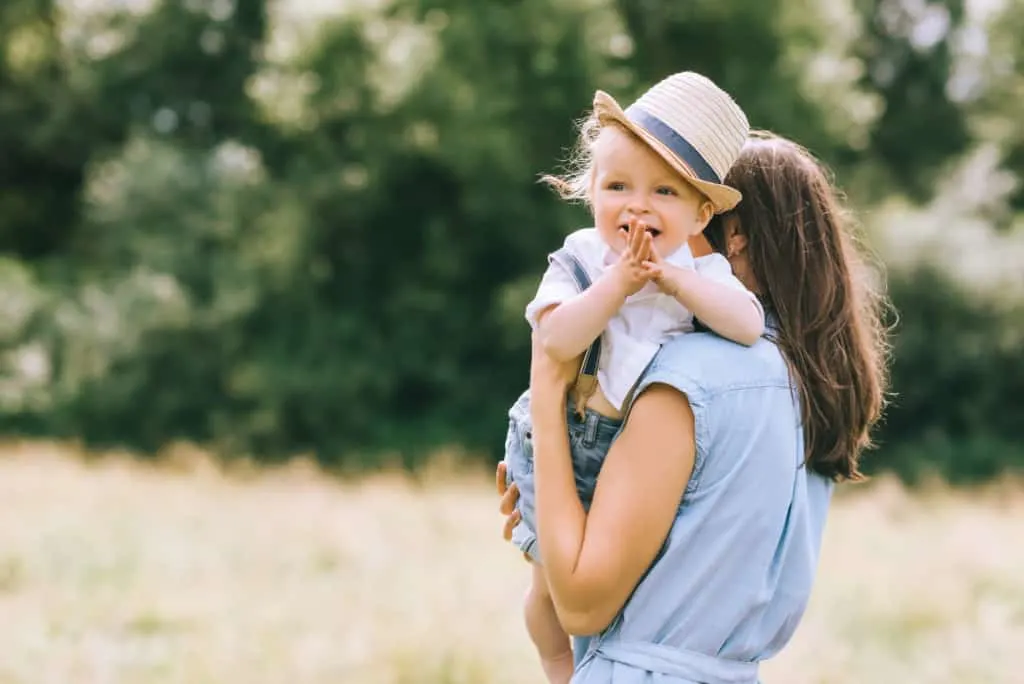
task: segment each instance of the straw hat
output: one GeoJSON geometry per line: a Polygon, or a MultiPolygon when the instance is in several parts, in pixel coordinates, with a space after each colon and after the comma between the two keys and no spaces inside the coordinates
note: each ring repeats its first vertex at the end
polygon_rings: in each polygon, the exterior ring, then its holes
{"type": "Polygon", "coordinates": [[[693,72],[681,72],[669,76],[653,86],[624,111],[608,93],[598,90],[594,98],[594,112],[602,122],[614,119],[645,142],[690,183],[707,197],[719,213],[732,209],[743,198],[739,191],[723,184],[725,176],[738,157],[749,133],[749,124],[744,113],[731,97],[708,78],[693,72]]]}

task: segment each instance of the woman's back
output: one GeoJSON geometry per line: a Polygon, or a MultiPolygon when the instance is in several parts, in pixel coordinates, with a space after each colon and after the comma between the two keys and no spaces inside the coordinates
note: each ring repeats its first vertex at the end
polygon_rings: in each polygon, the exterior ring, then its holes
{"type": "Polygon", "coordinates": [[[800,413],[785,361],[775,345],[764,339],[749,349],[709,334],[691,334],[675,339],[661,350],[636,391],[655,383],[669,384],[687,395],[694,415],[697,452],[693,472],[676,520],[661,553],[610,628],[592,642],[573,682],[642,682],[649,672],[668,676],[673,682],[756,683],[756,661],[772,656],[790,639],[807,604],[815,572],[832,483],[804,467],[804,441],[800,413]]]}

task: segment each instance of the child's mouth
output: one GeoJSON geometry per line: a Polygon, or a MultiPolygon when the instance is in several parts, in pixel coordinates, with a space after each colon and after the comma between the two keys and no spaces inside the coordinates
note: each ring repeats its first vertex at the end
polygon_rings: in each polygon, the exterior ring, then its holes
{"type": "MultiPolygon", "coordinates": [[[[651,226],[646,226],[644,231],[651,235],[652,238],[656,238],[661,234],[661,230],[651,226]]],[[[629,224],[621,224],[620,229],[624,230],[629,233],[629,224]]]]}

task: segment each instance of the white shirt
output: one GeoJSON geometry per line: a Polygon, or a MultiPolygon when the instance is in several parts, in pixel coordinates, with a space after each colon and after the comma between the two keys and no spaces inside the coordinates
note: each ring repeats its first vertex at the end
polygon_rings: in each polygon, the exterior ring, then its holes
{"type": "MultiPolygon", "coordinates": [[[[596,377],[604,395],[617,410],[621,410],[625,399],[662,344],[674,336],[693,331],[693,314],[673,297],[660,292],[655,283],[650,282],[643,289],[627,298],[617,314],[612,317],[602,335],[602,353],[596,377]]],[[[619,258],[600,237],[595,227],[576,231],[566,238],[564,246],[578,258],[593,283],[619,258]]],[[[556,262],[552,262],[545,273],[534,298],[526,307],[526,317],[531,326],[536,330],[538,313],[575,296],[579,293],[572,275],[556,262]]],[[[727,260],[717,253],[695,258],[686,244],[664,259],[671,265],[695,270],[705,277],[747,292],[763,316],[763,309],[756,296],[749,292],[734,275],[727,260]]]]}

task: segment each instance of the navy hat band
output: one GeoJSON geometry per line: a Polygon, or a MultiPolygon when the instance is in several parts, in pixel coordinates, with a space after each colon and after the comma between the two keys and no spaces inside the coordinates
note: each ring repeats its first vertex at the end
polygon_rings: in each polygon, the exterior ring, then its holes
{"type": "Polygon", "coordinates": [[[694,172],[699,180],[719,184],[723,183],[718,175],[699,152],[682,136],[660,119],[638,106],[633,105],[624,110],[630,120],[646,129],[649,133],[686,163],[694,172]]]}

